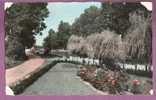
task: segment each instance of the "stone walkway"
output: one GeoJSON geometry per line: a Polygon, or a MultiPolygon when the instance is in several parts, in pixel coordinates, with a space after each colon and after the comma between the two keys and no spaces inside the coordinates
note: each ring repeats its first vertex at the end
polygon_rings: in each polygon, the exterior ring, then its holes
{"type": "Polygon", "coordinates": [[[34,72],[35,71],[45,62],[45,60],[41,58],[34,58],[26,61],[22,64],[12,68],[6,70],[6,85],[11,86],[9,85],[16,84],[19,80],[23,80],[26,76],[29,76],[29,74],[34,72]]]}
{"type": "Polygon", "coordinates": [[[60,95],[58,96],[67,95],[65,96],[70,95],[105,95],[107,94],[103,94],[99,91],[98,91],[91,86],[92,85],[87,84],[80,79],[77,75],[78,66],[73,64],[65,63],[58,63],[53,67],[46,73],[42,76],[25,90],[21,95],[60,95]]]}

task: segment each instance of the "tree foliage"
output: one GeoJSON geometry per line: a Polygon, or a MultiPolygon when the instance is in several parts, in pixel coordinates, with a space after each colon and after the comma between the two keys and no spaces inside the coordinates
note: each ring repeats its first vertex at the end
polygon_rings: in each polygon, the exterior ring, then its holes
{"type": "Polygon", "coordinates": [[[70,31],[71,25],[70,27],[69,23],[61,21],[59,25],[57,34],[59,42],[60,48],[64,48],[65,50],[67,42],[70,36],[70,31]]]}
{"type": "Polygon", "coordinates": [[[86,51],[87,53],[86,49],[87,51],[87,43],[85,39],[86,38],[80,37],[82,36],[70,35],[72,36],[68,39],[67,48],[67,49],[71,51],[72,53],[77,54],[81,56],[86,56],[86,51]]]}
{"type": "Polygon", "coordinates": [[[121,35],[119,35],[113,32],[106,30],[100,33],[98,33],[92,34],[90,35],[85,38],[73,35],[69,38],[68,45],[69,46],[67,46],[69,50],[73,51],[73,53],[77,53],[79,55],[86,55],[91,58],[95,58],[108,62],[112,61],[114,62],[121,61],[125,60],[125,56],[126,58],[124,47],[126,45],[123,45],[121,35]],[[105,61],[109,59],[111,61],[105,61]]]}
{"type": "Polygon", "coordinates": [[[52,29],[50,29],[48,33],[49,33],[47,37],[44,39],[44,44],[42,45],[46,48],[52,49],[53,48],[57,48],[58,47],[57,38],[57,33],[54,33],[56,32],[52,29]]]}
{"type": "Polygon", "coordinates": [[[72,25],[71,31],[73,32],[71,33],[81,36],[86,36],[90,34],[90,33],[94,33],[99,31],[95,22],[96,18],[101,15],[100,14],[101,10],[98,8],[94,6],[91,6],[91,7],[85,10],[84,13],[81,14],[80,17],[78,17],[72,25]]]}
{"type": "Polygon", "coordinates": [[[126,30],[130,27],[130,23],[128,19],[129,19],[129,13],[134,11],[138,9],[146,10],[147,11],[145,7],[139,3],[125,3],[127,4],[119,3],[112,3],[112,4],[105,2],[107,3],[102,3],[101,9],[94,6],[92,6],[84,11],[75,21],[72,26],[72,33],[77,35],[84,36],[90,35],[90,34],[98,32],[100,33],[101,32],[104,30],[110,30],[114,31],[118,34],[122,34],[120,35],[124,36],[126,30]]]}
{"type": "Polygon", "coordinates": [[[126,44],[126,51],[129,58],[127,59],[132,59],[136,60],[140,62],[151,62],[152,52],[152,38],[151,21],[151,14],[143,11],[141,10],[137,10],[129,14],[129,17],[130,15],[129,20],[132,25],[129,28],[127,32],[127,34],[124,38],[124,40],[126,44]]]}
{"type": "MultiPolygon", "coordinates": [[[[102,7],[101,8],[91,7],[85,10],[85,12],[81,14],[81,16],[74,22],[72,26],[72,30],[73,34],[75,34],[79,36],[85,37],[85,42],[80,42],[80,44],[85,43],[85,45],[81,45],[81,49],[78,49],[80,48],[75,46],[75,49],[76,48],[82,52],[85,50],[88,56],[93,58],[94,57],[104,59],[106,58],[114,60],[125,60],[138,61],[141,63],[145,62],[147,63],[151,62],[151,54],[152,42],[151,21],[151,12],[147,10],[144,6],[139,3],[125,3],[127,4],[119,3],[102,3],[102,7]],[[86,12],[90,10],[90,13],[86,12]],[[120,34],[119,36],[116,34],[120,34]]],[[[69,43],[73,45],[75,44],[69,43]]],[[[70,37],[73,38],[75,37],[70,37]]]]}
{"type": "Polygon", "coordinates": [[[74,22],[71,26],[67,23],[65,23],[61,21],[58,29],[56,42],[58,39],[58,43],[59,47],[64,48],[65,48],[67,44],[67,49],[71,50],[72,52],[82,56],[87,56],[92,58],[96,58],[110,61],[111,59],[115,62],[120,61],[124,61],[128,59],[140,61],[141,58],[145,60],[146,60],[147,63],[150,56],[151,58],[151,43],[152,45],[151,39],[152,41],[151,34],[151,12],[147,10],[144,6],[139,3],[111,3],[113,4],[107,3],[102,3],[101,9],[94,6],[91,6],[84,11],[74,22]]]}
{"type": "Polygon", "coordinates": [[[47,8],[47,4],[45,3],[37,3],[33,4],[29,3],[23,4],[25,3],[16,3],[18,4],[13,4],[10,8],[6,9],[5,18],[5,25],[6,35],[8,38],[7,44],[6,49],[7,47],[6,55],[11,57],[15,56],[15,55],[14,51],[18,48],[30,47],[35,43],[35,37],[33,37],[37,34],[42,34],[41,32],[46,26],[44,22],[44,20],[47,16],[48,18],[48,13],[49,13],[47,8]],[[20,44],[20,47],[19,46],[20,44]]]}
{"type": "Polygon", "coordinates": [[[57,32],[54,32],[53,29],[51,29],[49,30],[49,34],[44,40],[44,45],[43,43],[44,47],[47,47],[51,49],[65,49],[69,38],[71,34],[70,33],[70,27],[69,23],[68,23],[61,21],[59,25],[58,30],[57,32]]]}

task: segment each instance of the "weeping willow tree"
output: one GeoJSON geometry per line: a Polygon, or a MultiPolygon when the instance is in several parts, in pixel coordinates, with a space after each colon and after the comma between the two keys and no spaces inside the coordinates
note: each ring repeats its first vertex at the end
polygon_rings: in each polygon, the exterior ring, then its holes
{"type": "Polygon", "coordinates": [[[86,52],[85,48],[87,48],[85,46],[86,42],[84,38],[80,36],[73,35],[68,39],[67,48],[69,50],[74,54],[78,54],[80,56],[84,56],[86,52]]]}
{"type": "Polygon", "coordinates": [[[114,64],[119,61],[123,61],[125,58],[126,57],[125,52],[125,46],[122,41],[121,36],[122,35],[119,35],[113,32],[105,30],[101,33],[97,34],[93,34],[87,37],[87,41],[90,46],[89,47],[91,48],[88,48],[88,53],[87,51],[88,56],[94,57],[99,59],[101,63],[103,63],[107,65],[107,66],[111,66],[111,67],[115,66],[114,64]]]}
{"type": "Polygon", "coordinates": [[[130,24],[131,22],[131,26],[128,30],[126,37],[125,35],[124,41],[126,44],[126,52],[128,56],[128,58],[127,59],[132,61],[135,62],[144,63],[148,64],[151,63],[152,47],[152,39],[151,22],[151,17],[150,13],[149,13],[145,15],[145,12],[141,11],[142,10],[138,10],[132,13],[130,13],[129,18],[130,24]]]}
{"type": "Polygon", "coordinates": [[[106,31],[100,32],[102,33],[98,33],[92,34],[90,35],[85,38],[73,35],[69,38],[67,48],[73,52],[74,53],[78,54],[80,56],[84,55],[88,57],[93,58],[99,59],[100,62],[112,67],[116,65],[114,64],[119,61],[123,61],[125,58],[126,57],[124,48],[125,46],[122,41],[121,36],[113,32],[105,30],[106,31]]]}

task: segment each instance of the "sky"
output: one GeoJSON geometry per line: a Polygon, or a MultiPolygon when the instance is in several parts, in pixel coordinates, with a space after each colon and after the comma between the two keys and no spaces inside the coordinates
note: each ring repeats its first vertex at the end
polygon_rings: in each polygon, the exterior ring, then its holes
{"type": "MultiPolygon", "coordinates": [[[[43,43],[44,38],[48,35],[49,28],[50,30],[51,28],[55,30],[56,32],[58,27],[58,26],[61,20],[64,22],[69,22],[67,23],[72,24],[76,18],[80,16],[81,14],[82,13],[83,13],[85,9],[90,7],[92,5],[99,7],[101,6],[101,3],[97,2],[82,2],[84,3],[78,2],[71,2],[73,3],[69,2],[71,3],[48,3],[48,6],[47,7],[50,13],[49,14],[48,18],[45,19],[45,21],[47,28],[42,31],[43,33],[43,35],[37,35],[36,38],[36,45],[42,45],[43,43]]],[[[152,10],[152,3],[150,2],[141,2],[141,4],[145,6],[148,10],[152,10]]],[[[9,2],[5,4],[5,9],[11,6],[12,4],[13,3],[9,2]]]]}

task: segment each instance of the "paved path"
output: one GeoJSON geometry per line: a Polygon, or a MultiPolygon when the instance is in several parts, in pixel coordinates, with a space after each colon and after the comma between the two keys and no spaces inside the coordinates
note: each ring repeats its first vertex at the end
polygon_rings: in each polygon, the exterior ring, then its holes
{"type": "Polygon", "coordinates": [[[28,60],[21,64],[17,66],[6,70],[6,83],[7,85],[14,84],[18,81],[23,79],[23,78],[36,70],[43,64],[45,60],[41,58],[34,58],[29,60],[28,60]]]}
{"type": "Polygon", "coordinates": [[[78,69],[76,65],[72,64],[59,63],[52,68],[45,74],[36,81],[24,91],[21,95],[100,95],[101,93],[95,90],[94,89],[94,88],[89,85],[85,84],[79,77],[77,77],[76,73],[78,69]]]}

